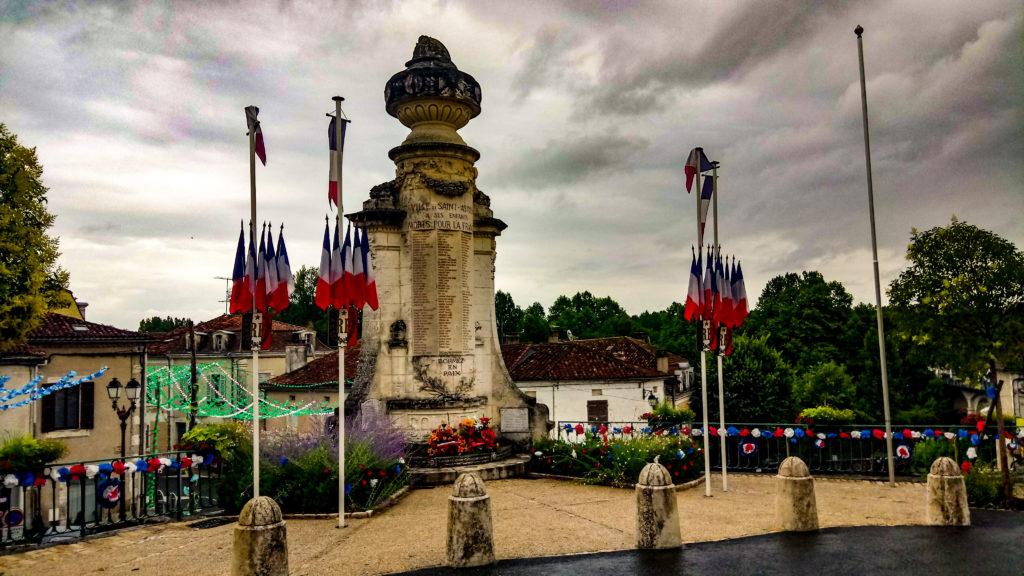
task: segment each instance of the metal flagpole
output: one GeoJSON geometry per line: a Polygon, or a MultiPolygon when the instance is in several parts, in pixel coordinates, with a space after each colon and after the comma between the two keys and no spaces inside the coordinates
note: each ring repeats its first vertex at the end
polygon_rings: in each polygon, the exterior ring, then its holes
{"type": "MultiPolygon", "coordinates": [[[[338,436],[338,467],[339,509],[338,528],[345,528],[344,506],[345,496],[345,465],[344,442],[345,408],[344,388],[345,380],[345,351],[347,343],[347,305],[345,309],[338,309],[338,373],[339,401],[337,426],[338,436]]],[[[343,120],[341,114],[341,102],[345,99],[339,95],[332,98],[335,103],[335,148],[337,171],[337,200],[336,233],[340,238],[340,227],[343,211],[342,176],[343,142],[343,120]]]]}
{"type": "Polygon", "coordinates": [[[877,249],[875,218],[869,138],[862,34],[864,29],[858,25],[855,29],[858,46],[860,81],[861,89],[865,155],[866,159],[872,251],[873,255],[874,282],[876,301],[877,323],[882,384],[888,467],[890,487],[895,487],[895,477],[887,373],[882,305],[881,298],[877,249]]]}
{"type": "MultiPolygon", "coordinates": [[[[727,473],[727,455],[724,408],[723,364],[722,355],[723,340],[720,330],[718,340],[717,367],[718,389],[718,399],[720,418],[720,424],[719,435],[721,452],[722,474],[722,492],[728,492],[727,473]]],[[[712,162],[713,170],[712,183],[714,230],[714,250],[716,258],[721,258],[718,231],[717,184],[717,174],[718,162],[712,162]]],[[[723,288],[719,286],[719,293],[723,288]]]]}
{"type": "MultiPolygon", "coordinates": [[[[709,428],[707,386],[706,361],[706,352],[709,342],[710,321],[705,319],[701,323],[701,328],[697,343],[701,357],[702,394],[703,440],[705,467],[705,497],[711,497],[710,458],[709,451],[708,428],[709,428]]],[[[702,181],[701,161],[703,152],[702,148],[697,147],[696,188],[696,203],[697,233],[699,249],[703,251],[703,236],[701,228],[701,203],[702,181]]]]}
{"type": "MultiPolygon", "coordinates": [[[[252,358],[251,384],[253,400],[252,420],[253,424],[253,497],[257,499],[260,495],[260,430],[259,407],[259,359],[261,314],[256,307],[256,280],[258,265],[254,257],[253,268],[251,340],[252,358]]],[[[254,122],[249,131],[250,165],[250,246],[255,247],[256,216],[255,151],[255,136],[256,126],[254,122]]]]}

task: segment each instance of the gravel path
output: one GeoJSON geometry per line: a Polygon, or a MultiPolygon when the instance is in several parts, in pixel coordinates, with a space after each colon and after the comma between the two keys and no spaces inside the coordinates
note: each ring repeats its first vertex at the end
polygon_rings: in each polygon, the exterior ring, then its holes
{"type": "MultiPolygon", "coordinates": [[[[634,491],[553,480],[514,479],[489,482],[487,486],[492,502],[497,558],[534,557],[626,549],[634,547],[634,491]]],[[[393,508],[369,519],[349,520],[346,528],[340,531],[331,520],[288,520],[290,571],[297,575],[341,574],[354,575],[383,574],[441,565],[444,560],[445,533],[449,487],[412,491],[393,508]]],[[[176,576],[229,574],[233,524],[200,531],[180,522],[125,530],[107,537],[0,557],[0,574],[5,575],[132,573],[176,576]]],[[[684,542],[711,541],[774,532],[774,480],[771,476],[735,475],[729,476],[730,492],[722,493],[720,476],[712,476],[713,498],[705,498],[703,485],[677,493],[684,542]]],[[[817,479],[815,485],[821,527],[872,525],[911,525],[923,523],[925,512],[925,485],[917,483],[898,484],[894,489],[883,482],[817,479]]]]}

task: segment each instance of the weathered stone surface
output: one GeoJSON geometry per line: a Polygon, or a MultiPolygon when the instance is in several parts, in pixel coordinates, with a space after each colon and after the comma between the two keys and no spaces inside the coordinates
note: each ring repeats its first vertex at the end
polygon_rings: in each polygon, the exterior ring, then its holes
{"type": "Polygon", "coordinates": [[[286,576],[288,572],[288,559],[286,525],[280,509],[274,500],[264,495],[246,502],[239,516],[238,524],[235,528],[232,552],[232,567],[231,572],[233,576],[286,576]]]}
{"type": "Polygon", "coordinates": [[[777,492],[776,503],[776,516],[777,524],[785,531],[810,531],[817,530],[819,526],[813,479],[810,475],[807,465],[800,459],[796,457],[789,457],[780,465],[779,472],[776,478],[777,492]]]}
{"type": "Polygon", "coordinates": [[[492,521],[489,500],[483,481],[474,473],[467,473],[459,476],[453,487],[453,495],[449,497],[448,532],[446,552],[446,559],[449,566],[457,568],[487,565],[495,562],[492,521]]]}
{"type": "Polygon", "coordinates": [[[927,521],[928,525],[945,526],[970,526],[970,513],[968,505],[964,479],[959,468],[953,460],[947,457],[942,457],[933,462],[927,481],[927,521]]]}
{"type": "Polygon", "coordinates": [[[636,498],[636,521],[637,549],[654,549],[673,548],[681,546],[681,534],[676,501],[676,492],[667,469],[659,463],[649,463],[642,470],[635,488],[636,498]]]}

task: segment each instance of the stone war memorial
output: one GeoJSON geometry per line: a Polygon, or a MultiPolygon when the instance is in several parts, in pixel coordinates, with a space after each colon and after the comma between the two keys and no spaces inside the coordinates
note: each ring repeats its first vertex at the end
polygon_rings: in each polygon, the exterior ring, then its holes
{"type": "Polygon", "coordinates": [[[368,398],[381,401],[396,425],[421,438],[442,422],[455,423],[467,418],[488,417],[504,438],[519,443],[548,434],[547,411],[517,389],[503,363],[494,315],[496,243],[506,224],[492,214],[489,197],[478,188],[475,162],[481,155],[456,132],[481,112],[481,87],[473,77],[457,68],[442,42],[421,35],[406,68],[391,77],[384,90],[386,111],[412,130],[402,143],[388,152],[396,167],[395,178],[373,187],[361,211],[346,216],[369,234],[380,304],[379,310],[366,313],[358,368],[345,410],[352,414],[368,398]]]}

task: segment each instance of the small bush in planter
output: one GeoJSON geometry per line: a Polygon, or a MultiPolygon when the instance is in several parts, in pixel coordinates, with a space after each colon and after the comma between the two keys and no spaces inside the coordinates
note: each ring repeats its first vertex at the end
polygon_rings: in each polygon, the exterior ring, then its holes
{"type": "Polygon", "coordinates": [[[666,467],[677,485],[701,476],[703,452],[687,438],[673,435],[629,437],[617,437],[586,432],[583,443],[572,443],[560,440],[545,439],[535,442],[531,469],[537,472],[578,477],[588,482],[617,485],[635,483],[644,466],[659,456],[659,462],[666,467]]]}
{"type": "Polygon", "coordinates": [[[67,446],[60,439],[35,439],[28,435],[7,437],[0,448],[0,471],[5,473],[34,472],[42,470],[47,464],[58,460],[67,454],[67,446]]]}

